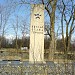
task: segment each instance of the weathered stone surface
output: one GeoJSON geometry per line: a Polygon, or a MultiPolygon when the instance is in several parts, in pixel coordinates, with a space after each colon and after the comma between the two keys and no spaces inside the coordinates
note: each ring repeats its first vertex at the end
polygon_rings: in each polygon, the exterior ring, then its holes
{"type": "Polygon", "coordinates": [[[37,63],[42,62],[44,62],[44,5],[42,4],[32,4],[31,9],[31,20],[30,33],[30,46],[29,57],[29,61],[33,63],[35,62],[35,63],[39,62],[37,63]]]}

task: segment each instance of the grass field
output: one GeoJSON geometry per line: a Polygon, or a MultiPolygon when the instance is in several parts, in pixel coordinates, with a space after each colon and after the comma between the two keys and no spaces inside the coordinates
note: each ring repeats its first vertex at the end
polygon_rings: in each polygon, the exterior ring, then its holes
{"type": "MultiPolygon", "coordinates": [[[[29,58],[29,50],[22,50],[18,49],[18,50],[10,48],[4,49],[6,48],[4,48],[0,50],[0,59],[5,60],[28,60],[29,58]]],[[[54,56],[54,60],[57,61],[58,61],[59,58],[60,62],[62,58],[62,60],[65,59],[65,56],[63,52],[55,52],[54,56]]],[[[68,52],[67,57],[68,60],[75,60],[75,52],[68,52]]],[[[48,60],[48,56],[49,54],[48,50],[45,50],[44,56],[45,60],[49,61],[48,60]]]]}

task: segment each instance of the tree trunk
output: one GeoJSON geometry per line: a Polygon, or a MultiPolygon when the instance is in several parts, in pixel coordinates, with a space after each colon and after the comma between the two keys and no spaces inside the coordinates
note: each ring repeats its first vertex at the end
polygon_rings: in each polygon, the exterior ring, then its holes
{"type": "Polygon", "coordinates": [[[51,36],[50,39],[50,44],[49,51],[50,49],[49,54],[49,60],[52,61],[53,61],[55,48],[55,36],[54,29],[55,17],[55,12],[52,12],[50,19],[51,24],[50,31],[51,36]]]}
{"type": "Polygon", "coordinates": [[[2,41],[0,37],[0,39],[0,50],[1,48],[1,43],[2,41]]]}
{"type": "Polygon", "coordinates": [[[17,34],[16,37],[16,49],[18,50],[17,38],[17,34]]]}

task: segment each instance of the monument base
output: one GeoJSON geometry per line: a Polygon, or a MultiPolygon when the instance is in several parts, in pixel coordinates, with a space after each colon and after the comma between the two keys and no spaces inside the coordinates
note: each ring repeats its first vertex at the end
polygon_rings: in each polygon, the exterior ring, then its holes
{"type": "Polygon", "coordinates": [[[29,64],[46,64],[46,62],[44,61],[29,61],[29,64]]]}

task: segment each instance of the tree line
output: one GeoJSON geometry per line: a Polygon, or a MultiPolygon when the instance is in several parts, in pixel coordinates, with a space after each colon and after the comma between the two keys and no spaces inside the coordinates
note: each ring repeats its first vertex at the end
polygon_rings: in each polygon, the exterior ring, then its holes
{"type": "MultiPolygon", "coordinates": [[[[21,47],[28,47],[29,48],[29,41],[30,40],[29,37],[24,38],[24,39],[20,38],[17,39],[17,43],[16,43],[16,38],[15,39],[7,39],[8,38],[2,37],[3,40],[2,39],[1,48],[15,48],[15,49],[21,49],[21,47]],[[17,45],[16,44],[17,44],[17,45]]],[[[1,36],[0,39],[1,39],[1,36]]]]}
{"type": "MultiPolygon", "coordinates": [[[[1,48],[14,48],[17,49],[18,48],[18,49],[21,49],[21,47],[28,47],[28,50],[30,45],[30,37],[29,36],[24,38],[19,38],[17,39],[17,45],[16,45],[16,38],[15,39],[7,39],[4,37],[2,38],[3,40],[2,39],[1,48]],[[17,46],[17,47],[16,47],[17,46]]],[[[64,46],[62,42],[62,39],[58,39],[56,43],[56,49],[57,51],[61,51],[64,52],[64,46]]],[[[49,37],[46,37],[44,38],[44,49],[48,49],[49,50],[49,44],[51,43],[49,41],[50,39],[49,37]]],[[[75,40],[73,42],[70,43],[70,48],[69,48],[69,51],[75,51],[74,49],[75,49],[75,40]]],[[[1,37],[0,37],[1,40],[1,37]]]]}

